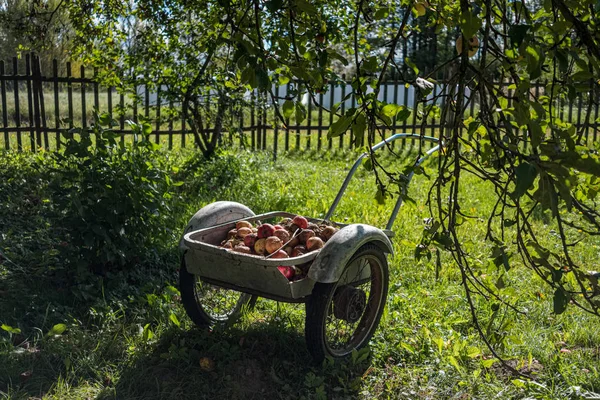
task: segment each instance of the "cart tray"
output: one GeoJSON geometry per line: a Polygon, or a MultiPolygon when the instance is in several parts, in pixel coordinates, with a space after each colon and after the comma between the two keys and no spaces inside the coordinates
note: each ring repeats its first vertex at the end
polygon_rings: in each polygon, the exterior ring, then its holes
{"type": "MultiPolygon", "coordinates": [[[[308,277],[295,281],[289,281],[276,267],[281,266],[297,266],[310,263],[316,258],[320,250],[316,250],[300,256],[281,259],[273,259],[262,256],[234,252],[219,246],[224,237],[236,224],[238,220],[190,232],[184,236],[185,245],[189,248],[185,255],[185,259],[188,272],[198,275],[208,282],[237,290],[262,296],[287,301],[300,301],[310,295],[315,282],[308,277]]],[[[250,222],[266,222],[270,220],[288,217],[293,218],[296,214],[280,211],[276,211],[241,219],[250,222]]],[[[309,222],[322,224],[323,220],[307,218],[309,222]]],[[[340,227],[345,224],[335,224],[340,227]]]]}

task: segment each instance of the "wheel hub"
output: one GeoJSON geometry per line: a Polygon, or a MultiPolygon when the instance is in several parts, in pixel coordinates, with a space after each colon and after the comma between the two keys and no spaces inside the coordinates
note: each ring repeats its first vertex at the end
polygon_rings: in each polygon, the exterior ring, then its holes
{"type": "Polygon", "coordinates": [[[334,317],[353,323],[360,319],[366,307],[366,301],[367,297],[364,291],[353,287],[345,285],[339,288],[336,292],[333,299],[334,311],[334,317]]]}

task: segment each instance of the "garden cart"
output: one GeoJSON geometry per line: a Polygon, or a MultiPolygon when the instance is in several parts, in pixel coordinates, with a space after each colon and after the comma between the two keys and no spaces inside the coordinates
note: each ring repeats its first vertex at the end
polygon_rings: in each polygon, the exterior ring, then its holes
{"type": "MultiPolygon", "coordinates": [[[[306,303],[305,335],[308,350],[318,363],[326,357],[342,358],[367,344],[377,327],[385,306],[389,278],[387,255],[393,253],[391,229],[402,202],[400,195],[385,229],[363,224],[344,224],[330,221],[352,177],[368,153],[363,153],[350,170],[324,219],[306,218],[313,223],[331,222],[341,228],[320,249],[290,258],[273,258],[231,251],[218,245],[239,220],[260,223],[294,217],[290,212],[278,211],[256,215],[246,206],[233,202],[219,201],[203,207],[189,221],[179,245],[183,253],[180,275],[181,298],[187,314],[197,325],[207,327],[217,323],[233,321],[247,307],[252,305],[257,297],[292,303],[306,303]],[[304,279],[289,280],[279,269],[283,266],[310,267],[304,279]]],[[[375,151],[398,139],[410,138],[438,142],[437,138],[399,133],[374,146],[370,151],[375,151]]],[[[417,160],[416,167],[440,148],[438,143],[417,160]]],[[[412,171],[407,178],[407,186],[413,175],[412,171]]]]}

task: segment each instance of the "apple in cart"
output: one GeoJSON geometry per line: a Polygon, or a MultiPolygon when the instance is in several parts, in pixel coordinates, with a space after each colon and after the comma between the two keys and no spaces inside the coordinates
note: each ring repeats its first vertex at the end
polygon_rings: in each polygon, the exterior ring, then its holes
{"type": "Polygon", "coordinates": [[[299,239],[301,243],[306,244],[307,240],[310,238],[315,236],[315,232],[311,230],[307,229],[303,229],[300,233],[299,235],[299,239]]]}
{"type": "Polygon", "coordinates": [[[286,231],[288,230],[281,229],[277,229],[279,230],[275,230],[274,234],[272,235],[278,237],[283,243],[287,243],[290,239],[290,234],[286,231]]]}
{"type": "Polygon", "coordinates": [[[327,241],[339,230],[332,226],[326,226],[322,228],[319,236],[325,241],[327,241]]]}
{"type": "Polygon", "coordinates": [[[237,233],[236,236],[242,238],[252,233],[252,232],[251,228],[247,227],[242,227],[237,229],[237,233]]]}
{"type": "Polygon", "coordinates": [[[291,280],[297,275],[301,274],[302,272],[300,269],[294,266],[277,266],[278,270],[289,280],[291,280]]]}
{"type": "Polygon", "coordinates": [[[299,245],[293,248],[291,255],[293,257],[297,257],[302,255],[306,253],[307,251],[306,247],[302,245],[299,245]]]}
{"type": "Polygon", "coordinates": [[[272,258],[278,259],[287,258],[289,257],[287,253],[283,250],[278,250],[278,251],[274,253],[271,257],[272,258]]]}
{"type": "Polygon", "coordinates": [[[245,228],[243,227],[252,229],[253,227],[251,223],[247,221],[238,221],[236,224],[236,229],[245,228]]]}
{"type": "Polygon", "coordinates": [[[324,243],[322,239],[316,236],[313,236],[308,239],[306,243],[306,247],[308,251],[311,251],[319,249],[323,247],[324,243]]]}
{"type": "Polygon", "coordinates": [[[244,237],[244,244],[249,247],[253,249],[258,238],[257,234],[255,233],[251,233],[245,236],[244,237]]]}
{"type": "Polygon", "coordinates": [[[241,253],[250,254],[252,253],[250,248],[242,244],[237,244],[233,249],[233,251],[241,253]]]}
{"type": "Polygon", "coordinates": [[[264,255],[266,252],[266,239],[264,238],[260,238],[256,240],[254,247],[255,252],[260,255],[264,255]]]}
{"type": "Polygon", "coordinates": [[[292,219],[293,224],[294,224],[301,229],[306,229],[308,226],[308,220],[304,217],[298,215],[292,219]]]}
{"type": "Polygon", "coordinates": [[[258,229],[257,233],[259,239],[265,238],[265,239],[271,236],[273,236],[273,234],[275,230],[274,226],[270,224],[262,224],[256,229],[258,229]]]}
{"type": "Polygon", "coordinates": [[[277,251],[282,247],[283,243],[277,236],[271,236],[266,239],[265,247],[267,252],[267,253],[271,254],[277,251]]]}

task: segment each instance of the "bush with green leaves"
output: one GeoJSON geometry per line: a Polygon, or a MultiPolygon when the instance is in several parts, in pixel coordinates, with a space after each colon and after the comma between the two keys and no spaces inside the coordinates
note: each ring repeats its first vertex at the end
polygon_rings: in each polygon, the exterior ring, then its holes
{"type": "Polygon", "coordinates": [[[149,141],[150,127],[147,123],[131,124],[135,134],[134,142],[126,144],[119,140],[119,135],[111,129],[112,122],[107,115],[98,116],[92,127],[88,129],[74,129],[64,134],[66,141],[65,151],[51,154],[49,169],[51,173],[49,186],[52,205],[61,227],[56,229],[63,239],[62,248],[69,263],[75,264],[80,272],[91,268],[97,272],[103,272],[112,267],[130,265],[142,259],[155,255],[167,245],[174,241],[176,219],[172,215],[171,207],[174,187],[182,183],[172,181],[173,166],[167,158],[159,152],[159,146],[149,141]]]}

